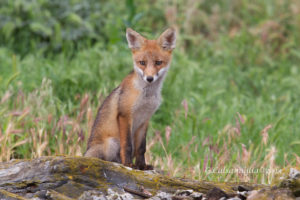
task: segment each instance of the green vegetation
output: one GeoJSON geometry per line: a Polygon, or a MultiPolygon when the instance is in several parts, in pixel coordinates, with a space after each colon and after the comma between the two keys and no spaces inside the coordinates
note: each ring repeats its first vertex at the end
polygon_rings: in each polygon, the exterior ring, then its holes
{"type": "Polygon", "coordinates": [[[232,0],[228,1],[189,1],[172,3],[161,0],[151,1],[88,1],[69,0],[65,1],[26,0],[4,1],[0,3],[0,160],[4,161],[13,158],[26,158],[59,154],[80,155],[84,152],[89,132],[98,107],[103,99],[132,69],[131,54],[125,41],[125,29],[128,25],[147,37],[156,38],[167,26],[174,25],[178,31],[178,40],[171,68],[164,84],[163,93],[164,101],[160,108],[152,118],[148,134],[148,145],[147,160],[157,167],[167,170],[172,175],[185,176],[210,180],[236,181],[270,182],[274,174],[260,173],[236,173],[208,174],[206,170],[215,168],[222,169],[277,169],[289,165],[300,165],[300,100],[300,23],[300,3],[296,0],[283,1],[279,0],[249,1],[232,0]]]}

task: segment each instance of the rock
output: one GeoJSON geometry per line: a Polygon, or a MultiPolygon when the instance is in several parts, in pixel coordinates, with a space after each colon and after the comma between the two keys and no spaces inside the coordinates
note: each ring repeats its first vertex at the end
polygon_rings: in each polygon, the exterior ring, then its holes
{"type": "Polygon", "coordinates": [[[180,196],[190,196],[193,192],[193,190],[177,190],[175,193],[175,195],[180,196]]]}
{"type": "Polygon", "coordinates": [[[209,191],[208,192],[206,195],[207,200],[218,200],[223,198],[226,199],[228,198],[228,196],[224,191],[220,189],[215,187],[216,188],[213,188],[209,191]]]}
{"type": "Polygon", "coordinates": [[[52,199],[63,200],[73,200],[73,198],[70,198],[64,195],[53,190],[48,190],[45,195],[48,199],[52,199]]]}
{"type": "Polygon", "coordinates": [[[294,168],[290,168],[289,177],[289,178],[294,179],[300,178],[300,171],[294,168]]]}
{"type": "Polygon", "coordinates": [[[155,200],[163,200],[161,199],[166,200],[172,200],[172,197],[173,195],[169,193],[163,192],[159,192],[153,197],[152,197],[148,199],[155,200]]]}
{"type": "Polygon", "coordinates": [[[201,193],[197,192],[193,192],[190,196],[191,197],[195,200],[202,200],[204,195],[201,193]]]}
{"type": "Polygon", "coordinates": [[[253,188],[242,185],[239,185],[237,189],[239,192],[249,191],[253,190],[253,188]]]}
{"type": "Polygon", "coordinates": [[[177,190],[172,198],[174,200],[178,200],[176,199],[181,200],[183,199],[188,200],[201,200],[203,198],[203,194],[198,192],[194,192],[193,190],[177,190]]]}
{"type": "MultiPolygon", "coordinates": [[[[87,199],[98,200],[115,199],[119,200],[126,199],[141,199],[148,198],[153,200],[184,199],[197,200],[206,199],[208,200],[221,198],[226,199],[230,198],[235,199],[240,198],[241,192],[249,193],[253,190],[257,190],[257,196],[263,193],[260,189],[264,188],[264,191],[269,194],[284,195],[288,198],[293,195],[289,189],[292,184],[285,187],[273,188],[263,185],[258,185],[246,183],[215,183],[203,181],[198,181],[175,178],[171,178],[153,171],[143,171],[137,170],[115,163],[103,161],[97,158],[75,157],[68,157],[60,156],[58,157],[42,157],[37,159],[27,160],[14,160],[0,164],[0,199],[16,200],[17,199],[37,199],[35,200],[50,199],[57,200],[64,199],[69,200],[78,199],[83,200],[87,199]]],[[[289,175],[289,179],[298,180],[298,171],[292,171],[289,175]]],[[[298,191],[296,188],[292,191],[298,191]]],[[[251,193],[252,196],[256,197],[251,193]]]]}
{"type": "Polygon", "coordinates": [[[280,200],[294,200],[295,198],[291,191],[289,189],[285,188],[280,188],[280,189],[273,187],[275,188],[262,189],[258,191],[256,190],[252,191],[250,195],[248,196],[247,200],[275,200],[273,199],[280,200]]]}
{"type": "Polygon", "coordinates": [[[104,193],[97,190],[89,190],[84,192],[83,191],[83,195],[82,193],[81,196],[77,199],[80,200],[107,200],[106,195],[104,193]]]}
{"type": "Polygon", "coordinates": [[[107,189],[107,194],[106,198],[108,199],[121,200],[130,200],[134,199],[133,195],[129,194],[131,193],[116,191],[118,190],[114,190],[110,188],[107,189]]]}
{"type": "Polygon", "coordinates": [[[6,200],[20,200],[24,199],[23,197],[10,192],[4,190],[0,190],[0,199],[3,200],[1,199],[6,200]]]}
{"type": "Polygon", "coordinates": [[[264,188],[260,190],[254,190],[249,192],[247,200],[274,200],[272,199],[281,200],[290,200],[300,196],[300,172],[299,168],[295,167],[289,167],[279,171],[280,172],[276,174],[272,183],[272,187],[268,188],[264,188]]]}
{"type": "Polygon", "coordinates": [[[275,186],[277,186],[281,188],[288,188],[291,190],[295,197],[300,197],[300,168],[298,167],[287,167],[280,171],[280,173],[276,174],[274,180],[272,181],[272,185],[275,186]]]}

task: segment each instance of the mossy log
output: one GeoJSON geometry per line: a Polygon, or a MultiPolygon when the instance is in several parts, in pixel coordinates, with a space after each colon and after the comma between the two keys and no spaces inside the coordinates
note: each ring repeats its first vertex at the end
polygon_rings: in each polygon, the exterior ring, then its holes
{"type": "MultiPolygon", "coordinates": [[[[145,171],[135,170],[116,163],[107,162],[96,158],[76,157],[68,157],[60,156],[58,157],[42,157],[37,159],[27,160],[14,160],[4,163],[0,163],[0,199],[26,199],[30,198],[41,199],[88,199],[92,196],[103,196],[103,200],[108,195],[117,195],[116,199],[143,198],[153,198],[160,193],[181,195],[177,191],[188,191],[197,192],[206,195],[217,189],[223,191],[227,198],[238,195],[238,188],[251,188],[247,190],[270,190],[269,186],[246,183],[215,183],[204,181],[197,181],[175,178],[171,178],[153,171],[145,171]],[[121,198],[118,194],[126,195],[121,198]]],[[[197,199],[196,197],[189,199],[197,199]]]]}

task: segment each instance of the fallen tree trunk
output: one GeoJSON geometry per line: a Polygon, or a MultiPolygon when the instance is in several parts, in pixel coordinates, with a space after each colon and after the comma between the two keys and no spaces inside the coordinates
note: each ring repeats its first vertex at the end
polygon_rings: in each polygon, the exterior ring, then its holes
{"type": "MultiPolygon", "coordinates": [[[[170,178],[153,171],[145,171],[135,170],[116,163],[107,162],[96,158],[76,157],[42,157],[37,159],[27,160],[14,160],[4,163],[0,163],[0,198],[9,199],[25,199],[29,198],[44,199],[92,199],[96,197],[105,199],[109,197],[116,197],[116,199],[144,198],[161,199],[185,197],[188,199],[202,199],[202,197],[207,197],[207,199],[214,199],[214,196],[219,197],[229,198],[234,197],[242,199],[249,195],[242,196],[241,192],[257,191],[263,189],[267,192],[274,189],[269,186],[246,183],[211,183],[213,182],[187,180],[175,178],[170,178]]],[[[287,198],[293,198],[293,194],[287,187],[285,193],[287,198]]],[[[270,193],[274,194],[274,191],[270,193]]]]}

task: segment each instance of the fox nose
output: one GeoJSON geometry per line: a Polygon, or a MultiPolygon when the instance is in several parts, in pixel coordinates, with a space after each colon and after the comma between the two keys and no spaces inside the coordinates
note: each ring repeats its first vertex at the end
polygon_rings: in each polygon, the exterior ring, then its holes
{"type": "Polygon", "coordinates": [[[147,76],[146,80],[150,83],[153,81],[153,77],[151,76],[147,76]]]}

